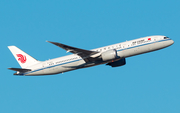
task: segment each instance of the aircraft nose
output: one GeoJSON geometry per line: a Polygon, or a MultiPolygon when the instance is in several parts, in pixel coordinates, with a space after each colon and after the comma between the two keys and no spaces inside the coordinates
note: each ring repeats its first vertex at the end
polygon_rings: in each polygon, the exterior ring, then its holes
{"type": "Polygon", "coordinates": [[[172,39],[170,41],[171,45],[175,43],[174,42],[172,39]]]}

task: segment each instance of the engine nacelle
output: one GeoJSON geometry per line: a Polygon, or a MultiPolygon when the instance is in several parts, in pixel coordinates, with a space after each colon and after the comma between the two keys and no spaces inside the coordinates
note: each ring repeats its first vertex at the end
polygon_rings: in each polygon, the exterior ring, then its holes
{"type": "Polygon", "coordinates": [[[103,62],[104,61],[113,60],[117,58],[118,56],[117,55],[117,51],[114,49],[106,51],[101,54],[103,62]]]}
{"type": "Polygon", "coordinates": [[[125,58],[123,58],[117,61],[106,64],[107,65],[111,65],[109,66],[115,67],[122,66],[126,64],[126,62],[125,58]]]}

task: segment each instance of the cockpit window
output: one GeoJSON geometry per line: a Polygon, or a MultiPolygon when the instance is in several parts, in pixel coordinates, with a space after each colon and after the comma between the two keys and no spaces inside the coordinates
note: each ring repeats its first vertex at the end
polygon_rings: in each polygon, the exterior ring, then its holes
{"type": "Polygon", "coordinates": [[[164,39],[168,39],[170,37],[164,37],[164,39]]]}

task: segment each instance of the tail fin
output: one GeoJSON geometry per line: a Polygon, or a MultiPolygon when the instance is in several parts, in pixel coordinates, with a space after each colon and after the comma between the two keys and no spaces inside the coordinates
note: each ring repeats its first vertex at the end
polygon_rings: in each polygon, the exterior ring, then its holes
{"type": "Polygon", "coordinates": [[[25,68],[32,65],[37,63],[38,61],[26,53],[21,50],[15,46],[8,46],[8,47],[14,56],[15,58],[22,68],[25,68]]]}

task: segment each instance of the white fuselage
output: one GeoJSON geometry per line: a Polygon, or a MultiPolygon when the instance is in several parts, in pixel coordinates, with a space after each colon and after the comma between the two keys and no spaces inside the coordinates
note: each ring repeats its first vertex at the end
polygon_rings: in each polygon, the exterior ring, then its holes
{"type": "MultiPolygon", "coordinates": [[[[99,53],[100,54],[108,50],[115,49],[117,50],[117,56],[118,54],[119,58],[114,60],[118,60],[122,58],[125,58],[140,54],[141,54],[157,50],[167,47],[173,44],[175,42],[172,40],[164,36],[150,36],[142,38],[115,44],[91,50],[92,51],[98,51],[99,53]]],[[[57,58],[42,62],[40,62],[32,66],[26,68],[32,69],[31,70],[31,71],[23,73],[19,73],[19,75],[45,75],[56,74],[65,72],[77,69],[88,67],[111,62],[112,61],[105,61],[99,60],[92,62],[87,63],[79,56],[75,54],[71,54],[73,55],[69,55],[57,58]]]]}

